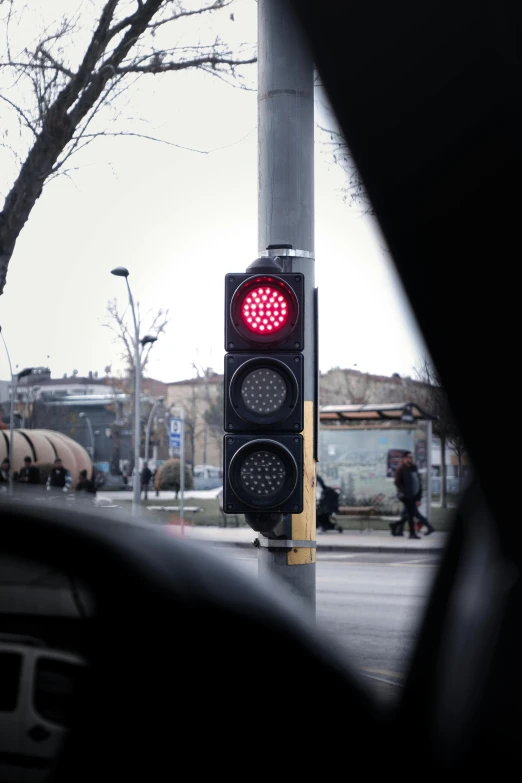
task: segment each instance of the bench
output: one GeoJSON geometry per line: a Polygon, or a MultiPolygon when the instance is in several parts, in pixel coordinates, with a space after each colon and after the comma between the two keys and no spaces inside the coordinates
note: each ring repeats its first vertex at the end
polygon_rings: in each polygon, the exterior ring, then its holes
{"type": "Polygon", "coordinates": [[[344,506],[339,508],[337,514],[340,516],[346,515],[347,516],[373,516],[377,513],[375,507],[355,507],[357,506],[349,507],[344,506]]]}

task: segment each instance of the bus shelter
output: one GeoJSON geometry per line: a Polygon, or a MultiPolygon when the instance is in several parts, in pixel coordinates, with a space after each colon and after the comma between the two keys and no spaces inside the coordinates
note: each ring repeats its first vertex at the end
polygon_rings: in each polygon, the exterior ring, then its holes
{"type": "Polygon", "coordinates": [[[394,475],[405,451],[411,451],[420,473],[423,487],[423,497],[422,510],[430,519],[432,435],[432,424],[435,417],[413,402],[351,405],[331,405],[321,407],[319,412],[320,428],[317,472],[326,484],[337,488],[340,493],[340,506],[346,508],[371,507],[383,515],[394,515],[400,513],[401,507],[394,482],[394,475]]]}

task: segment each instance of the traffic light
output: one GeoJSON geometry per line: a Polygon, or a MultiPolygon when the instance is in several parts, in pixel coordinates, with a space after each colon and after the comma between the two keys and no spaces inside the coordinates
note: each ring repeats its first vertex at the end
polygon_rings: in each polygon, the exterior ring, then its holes
{"type": "Polygon", "coordinates": [[[303,419],[304,277],[301,273],[283,273],[277,259],[263,258],[253,263],[249,274],[227,274],[225,278],[225,355],[224,450],[224,487],[223,508],[225,513],[244,513],[247,521],[256,531],[272,531],[285,513],[301,513],[303,509],[303,419]]]}

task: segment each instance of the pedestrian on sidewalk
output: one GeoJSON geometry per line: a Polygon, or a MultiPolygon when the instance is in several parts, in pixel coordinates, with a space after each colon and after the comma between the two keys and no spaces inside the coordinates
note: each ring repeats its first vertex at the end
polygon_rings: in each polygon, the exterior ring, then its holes
{"type": "Polygon", "coordinates": [[[152,477],[152,472],[148,466],[148,462],[145,462],[141,473],[141,492],[144,492],[144,499],[147,500],[148,498],[148,494],[149,484],[152,477]]]}
{"type": "MultiPolygon", "coordinates": [[[[389,523],[392,536],[403,536],[403,529],[408,517],[407,511],[403,507],[399,521],[389,523]]],[[[421,532],[426,520],[424,516],[419,512],[416,506],[415,517],[415,528],[417,533],[421,532]]]]}
{"type": "MultiPolygon", "coordinates": [[[[404,454],[402,462],[395,474],[395,484],[397,488],[399,499],[403,504],[410,531],[409,539],[420,539],[415,530],[415,518],[417,517],[428,529],[426,535],[429,535],[434,532],[434,528],[429,522],[421,513],[419,508],[422,496],[422,482],[417,467],[413,461],[413,453],[409,451],[404,454]]],[[[398,530],[402,531],[402,514],[400,519],[392,529],[392,535],[396,535],[398,530]]]]}
{"type": "Polygon", "coordinates": [[[335,516],[339,509],[339,496],[336,490],[332,487],[327,486],[320,476],[317,474],[317,482],[320,486],[322,490],[320,498],[317,505],[316,516],[316,523],[318,532],[325,532],[329,530],[336,530],[342,534],[343,528],[339,525],[335,525],[335,516]]]}

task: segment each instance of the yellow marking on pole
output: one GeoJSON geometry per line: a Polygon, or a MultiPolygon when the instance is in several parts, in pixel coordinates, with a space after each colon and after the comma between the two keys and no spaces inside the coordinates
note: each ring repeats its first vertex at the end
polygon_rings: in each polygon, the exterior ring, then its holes
{"type": "MultiPolygon", "coordinates": [[[[314,458],[313,442],[314,428],[314,405],[313,401],[304,400],[304,428],[302,433],[304,441],[303,476],[303,513],[292,515],[292,540],[315,541],[316,537],[316,464],[314,458]]],[[[296,565],[311,564],[316,562],[316,548],[290,549],[287,554],[287,565],[296,565]]]]}
{"type": "Polygon", "coordinates": [[[287,554],[287,565],[299,565],[312,564],[316,562],[316,548],[298,548],[289,550],[287,554]]]}

